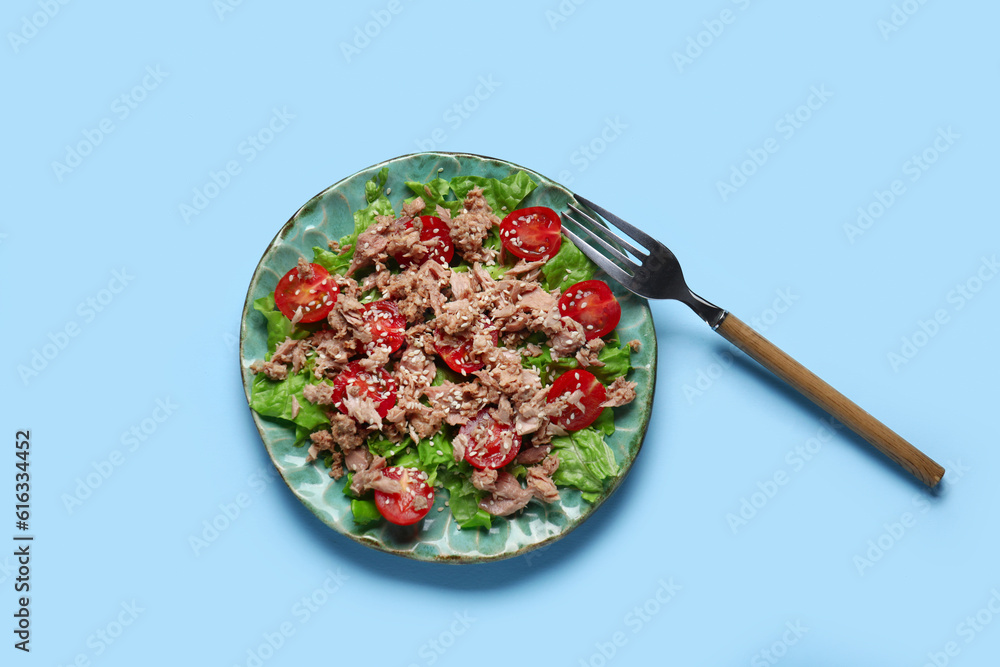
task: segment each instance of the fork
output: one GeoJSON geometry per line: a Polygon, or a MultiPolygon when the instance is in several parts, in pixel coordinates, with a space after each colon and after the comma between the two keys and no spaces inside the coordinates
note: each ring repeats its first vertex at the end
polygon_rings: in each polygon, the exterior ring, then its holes
{"type": "Polygon", "coordinates": [[[599,267],[628,290],[640,296],[655,299],[674,299],[686,304],[719,334],[878,449],[927,486],[933,488],[939,483],[945,472],[944,468],[832,387],[735,316],[694,293],[687,285],[675,255],[664,245],[622,219],[579,195],[575,195],[576,200],[612,224],[646,250],[641,250],[608,229],[607,225],[570,203],[574,217],[563,211],[562,217],[583,233],[578,233],[563,225],[563,232],[599,267]]]}

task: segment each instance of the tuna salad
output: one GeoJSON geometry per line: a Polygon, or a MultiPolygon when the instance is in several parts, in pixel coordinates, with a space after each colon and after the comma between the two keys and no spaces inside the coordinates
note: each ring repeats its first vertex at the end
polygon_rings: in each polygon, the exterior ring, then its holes
{"type": "Polygon", "coordinates": [[[489,528],[494,518],[514,514],[532,502],[559,503],[559,488],[577,489],[585,501],[593,502],[620,470],[603,437],[614,432],[614,409],[635,399],[635,384],[627,379],[631,354],[639,341],[622,342],[615,331],[622,310],[607,284],[593,278],[597,268],[562,234],[558,213],[546,207],[518,207],[537,185],[522,171],[501,180],[468,176],[406,184],[413,194],[395,211],[387,196],[385,168],[366,184],[366,207],[354,212],[354,233],[313,250],[312,262],[303,257],[280,279],[273,293],[253,302],[268,336],[268,356],[254,363],[251,407],[261,416],[289,424],[308,461],[321,466],[350,499],[354,520],[360,524],[384,520],[401,525],[416,524],[434,508],[436,492],[448,490],[447,502],[436,504],[439,512],[449,508],[459,528],[489,528]]]}

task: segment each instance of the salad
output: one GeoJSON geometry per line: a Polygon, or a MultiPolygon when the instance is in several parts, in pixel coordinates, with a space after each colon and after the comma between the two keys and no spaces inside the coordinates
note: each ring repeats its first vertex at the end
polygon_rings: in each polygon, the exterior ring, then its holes
{"type": "Polygon", "coordinates": [[[267,326],[267,356],[255,363],[250,406],[261,416],[290,424],[309,461],[318,461],[349,497],[355,523],[364,524],[384,520],[400,525],[416,524],[428,514],[440,489],[448,490],[447,505],[460,528],[489,528],[494,517],[514,514],[531,502],[558,503],[560,486],[579,490],[584,501],[593,502],[618,473],[618,464],[603,438],[614,432],[614,409],[635,399],[635,384],[626,379],[635,342],[623,343],[615,332],[622,310],[607,284],[593,278],[597,267],[562,235],[558,213],[546,207],[519,207],[536,185],[525,171],[500,179],[470,176],[406,183],[413,195],[404,200],[398,216],[386,194],[386,168],[366,183],[366,207],[354,212],[354,233],[313,250],[312,262],[302,258],[279,281],[274,292],[253,302],[267,326]]]}

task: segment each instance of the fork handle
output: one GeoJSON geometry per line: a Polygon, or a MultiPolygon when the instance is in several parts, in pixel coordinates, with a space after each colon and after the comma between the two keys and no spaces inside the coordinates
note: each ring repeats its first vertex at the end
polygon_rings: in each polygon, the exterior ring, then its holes
{"type": "Polygon", "coordinates": [[[732,314],[727,314],[716,329],[719,334],[866,440],[926,485],[932,488],[939,483],[945,472],[944,468],[857,405],[732,314]]]}

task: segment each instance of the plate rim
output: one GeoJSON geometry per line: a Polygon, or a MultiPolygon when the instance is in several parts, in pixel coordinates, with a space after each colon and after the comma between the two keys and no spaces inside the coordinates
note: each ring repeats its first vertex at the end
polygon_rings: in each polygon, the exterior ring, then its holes
{"type": "Polygon", "coordinates": [[[562,184],[534,170],[504,159],[468,152],[427,151],[404,154],[364,167],[330,185],[311,197],[295,211],[280,228],[265,248],[255,266],[249,282],[240,317],[240,335],[237,353],[245,399],[263,446],[278,475],[294,496],[304,506],[326,527],[364,546],[386,553],[422,562],[473,564],[499,561],[517,557],[551,544],[569,535],[601,508],[626,479],[642,451],[651,418],[656,385],[658,354],[655,325],[648,300],[638,297],[652,332],[652,352],[649,364],[649,390],[641,406],[645,415],[637,435],[638,443],[635,452],[622,473],[616,476],[583,516],[568,524],[566,528],[557,533],[523,546],[514,551],[491,554],[439,554],[428,556],[413,550],[398,549],[365,535],[356,535],[330,523],[318,510],[291,485],[276,460],[262,426],[262,417],[250,406],[252,382],[247,381],[247,369],[244,365],[244,350],[247,334],[247,318],[252,309],[252,294],[259,280],[259,270],[265,258],[272,248],[290,229],[301,213],[312,203],[362,173],[383,168],[393,163],[420,157],[439,156],[447,158],[471,158],[499,163],[528,173],[553,184],[573,196],[575,192],[562,184]]]}

